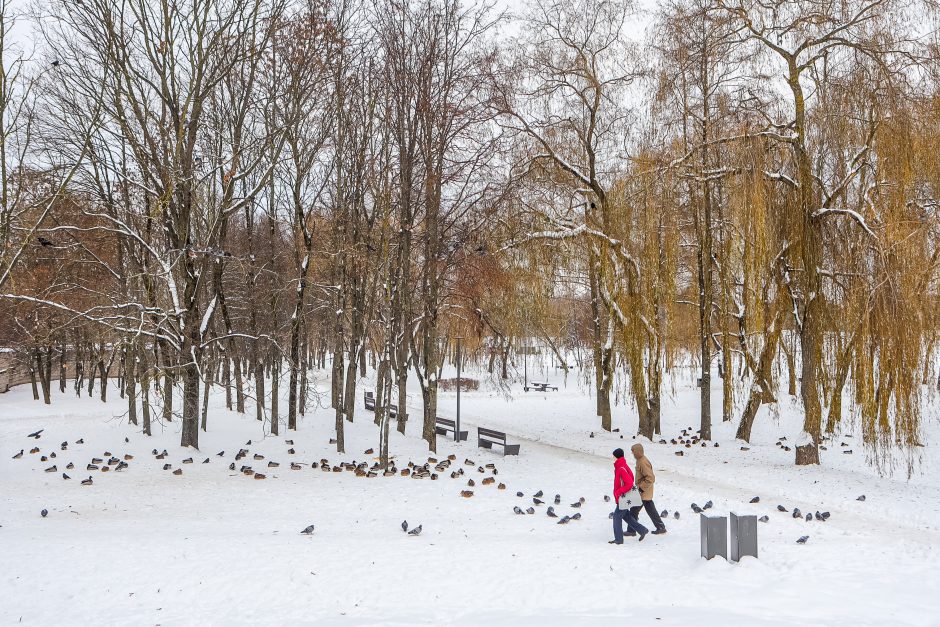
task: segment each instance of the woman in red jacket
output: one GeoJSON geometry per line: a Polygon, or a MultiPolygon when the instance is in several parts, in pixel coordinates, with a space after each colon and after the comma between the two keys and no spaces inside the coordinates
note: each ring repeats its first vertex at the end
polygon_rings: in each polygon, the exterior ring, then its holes
{"type": "Polygon", "coordinates": [[[622,544],[624,535],[622,525],[625,520],[629,530],[638,535],[638,540],[642,541],[648,533],[648,529],[638,522],[634,515],[630,512],[626,496],[632,489],[634,485],[634,477],[624,457],[624,451],[618,447],[613,453],[615,458],[614,467],[614,487],[613,494],[617,509],[613,513],[613,528],[615,539],[608,543],[613,544],[622,544]]]}

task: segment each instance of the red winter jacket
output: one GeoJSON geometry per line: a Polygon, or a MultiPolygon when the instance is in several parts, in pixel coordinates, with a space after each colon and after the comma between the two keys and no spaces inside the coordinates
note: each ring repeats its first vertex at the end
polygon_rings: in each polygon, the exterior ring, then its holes
{"type": "Polygon", "coordinates": [[[628,493],[633,488],[634,482],[634,476],[625,458],[618,458],[614,464],[615,471],[614,480],[614,486],[613,495],[616,502],[621,496],[628,493]]]}

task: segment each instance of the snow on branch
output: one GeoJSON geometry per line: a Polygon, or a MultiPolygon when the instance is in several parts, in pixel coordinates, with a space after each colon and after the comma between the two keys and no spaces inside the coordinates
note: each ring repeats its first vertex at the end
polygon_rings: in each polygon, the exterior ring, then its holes
{"type": "Polygon", "coordinates": [[[866,233],[872,237],[876,237],[875,233],[870,228],[862,215],[853,210],[847,209],[839,209],[830,208],[826,209],[819,209],[812,213],[812,219],[821,219],[821,218],[831,214],[847,215],[856,221],[866,233]]]}

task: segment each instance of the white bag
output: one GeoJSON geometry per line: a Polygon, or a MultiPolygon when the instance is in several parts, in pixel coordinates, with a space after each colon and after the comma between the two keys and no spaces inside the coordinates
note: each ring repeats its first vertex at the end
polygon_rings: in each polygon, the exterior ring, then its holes
{"type": "Polygon", "coordinates": [[[627,497],[627,493],[618,498],[617,505],[618,509],[623,511],[628,510],[631,502],[627,497]]]}

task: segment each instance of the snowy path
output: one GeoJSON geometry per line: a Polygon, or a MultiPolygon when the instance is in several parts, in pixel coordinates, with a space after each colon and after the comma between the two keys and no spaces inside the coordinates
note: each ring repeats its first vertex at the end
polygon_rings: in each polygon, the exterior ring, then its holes
{"type": "MultiPolygon", "coordinates": [[[[505,458],[467,443],[440,442],[439,459],[452,452],[459,458],[496,464],[507,491],[479,485],[483,475],[468,466],[463,480],[362,479],[343,473],[287,469],[290,461],[366,459],[362,451],[375,445],[375,428],[363,413],[348,427],[347,456],[337,456],[328,444],[332,415],[325,410],[306,417],[297,433],[265,438],[257,421],[225,412],[215,397],[200,455],[178,448],[178,422],[149,439],[111,415],[122,413],[121,401],[65,400],[46,409],[20,388],[0,398],[0,555],[4,555],[0,624],[81,625],[93,623],[182,625],[381,624],[599,625],[627,619],[638,625],[935,625],[940,607],[933,591],[940,585],[935,565],[940,553],[936,530],[879,521],[880,510],[903,507],[906,494],[875,486],[864,503],[842,502],[829,523],[807,523],[773,511],[776,498],[809,490],[813,480],[749,476],[699,451],[670,461],[666,450],[650,452],[659,469],[658,507],[681,512],[681,520],[669,519],[669,535],[609,547],[609,454],[619,436],[580,437],[563,446],[564,433],[540,424],[542,442],[523,441],[522,456],[505,458]],[[757,512],[771,514],[771,523],[760,526],[761,558],[736,564],[698,557],[698,521],[687,506],[713,499],[716,513],[747,510],[753,484],[765,485],[757,512]],[[46,451],[81,437],[86,441],[56,458],[82,464],[106,451],[135,456],[128,471],[95,474],[94,486],[77,485],[87,473],[76,469],[70,482],[44,471],[37,454],[12,461],[13,452],[35,445],[46,451]],[[251,452],[282,463],[262,482],[227,470],[235,451],[251,438],[251,452]],[[584,519],[561,527],[539,507],[535,516],[514,516],[513,505],[530,506],[533,491],[563,495],[559,514],[582,512],[584,519]],[[406,537],[398,527],[404,518],[425,528],[420,538],[406,537]],[[457,496],[470,476],[478,482],[472,500],[457,496]],[[180,478],[160,469],[165,462],[184,469],[180,478]],[[47,430],[38,442],[23,437],[40,426],[47,430]],[[151,448],[169,451],[166,462],[153,460],[151,448]],[[287,456],[284,438],[293,438],[297,455],[287,456]],[[567,507],[581,495],[587,499],[580,511],[567,507]],[[316,523],[314,536],[300,536],[299,529],[316,523]],[[805,547],[793,541],[804,533],[812,537],[805,547]],[[191,454],[197,463],[179,466],[191,454]]],[[[394,434],[391,445],[399,460],[426,461],[419,439],[394,434]]],[[[818,469],[827,486],[850,472],[818,469]]],[[[815,497],[833,501],[855,486],[815,497]]]]}

